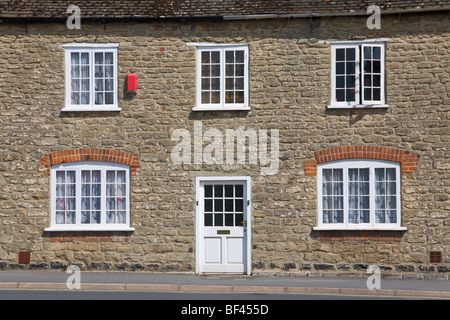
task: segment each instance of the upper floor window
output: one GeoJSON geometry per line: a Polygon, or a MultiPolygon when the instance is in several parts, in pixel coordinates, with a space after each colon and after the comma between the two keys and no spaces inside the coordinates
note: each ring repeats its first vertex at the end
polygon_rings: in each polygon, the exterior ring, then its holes
{"type": "Polygon", "coordinates": [[[70,111],[116,111],[120,110],[118,107],[118,65],[117,52],[118,44],[70,44],[62,46],[65,50],[66,78],[66,91],[65,110],[70,111]]]}
{"type": "Polygon", "coordinates": [[[192,110],[250,110],[248,100],[249,93],[248,76],[248,45],[219,45],[207,44],[209,45],[195,44],[198,46],[197,55],[197,100],[196,107],[192,110]]]}
{"type": "Polygon", "coordinates": [[[331,104],[328,108],[369,107],[388,107],[385,103],[385,42],[366,42],[358,43],[353,41],[345,43],[343,42],[331,43],[332,55],[332,85],[331,104]]]}
{"type": "Polygon", "coordinates": [[[64,163],[51,167],[51,226],[50,230],[72,231],[95,230],[107,231],[112,230],[130,230],[130,216],[129,165],[92,161],[82,162],[64,163]]]}
{"type": "Polygon", "coordinates": [[[318,229],[341,230],[339,229],[355,230],[362,229],[366,230],[375,229],[387,230],[392,229],[401,230],[400,163],[375,160],[340,160],[318,165],[318,190],[319,200],[318,204],[319,210],[318,229]]]}

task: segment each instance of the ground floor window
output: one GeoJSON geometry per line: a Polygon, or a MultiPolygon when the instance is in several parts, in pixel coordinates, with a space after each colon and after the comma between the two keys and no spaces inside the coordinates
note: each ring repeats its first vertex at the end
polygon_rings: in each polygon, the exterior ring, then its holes
{"type": "Polygon", "coordinates": [[[401,221],[401,206],[400,183],[401,179],[400,164],[386,161],[370,160],[361,160],[351,160],[327,162],[318,166],[318,192],[319,198],[318,205],[319,209],[318,218],[318,224],[319,228],[335,230],[340,229],[382,229],[399,228],[401,221]]]}
{"type": "Polygon", "coordinates": [[[65,163],[53,166],[51,170],[51,229],[60,230],[120,230],[129,228],[130,224],[130,181],[129,165],[90,161],[83,162],[65,163]]]}

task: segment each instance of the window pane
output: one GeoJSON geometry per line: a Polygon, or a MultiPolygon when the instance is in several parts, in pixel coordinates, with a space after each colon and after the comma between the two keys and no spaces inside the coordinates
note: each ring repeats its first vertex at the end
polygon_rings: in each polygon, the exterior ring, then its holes
{"type": "Polygon", "coordinates": [[[211,82],[210,78],[202,78],[201,82],[201,86],[202,90],[210,90],[211,88],[211,82]]]}
{"type": "Polygon", "coordinates": [[[368,210],[362,210],[360,213],[360,223],[369,223],[370,221],[370,211],[368,210]]]}
{"type": "Polygon", "coordinates": [[[378,46],[374,46],[373,49],[373,59],[381,59],[381,48],[378,46]]]}
{"type": "Polygon", "coordinates": [[[84,65],[89,65],[90,61],[89,63],[89,53],[84,52],[86,53],[81,53],[81,64],[84,65]]]}
{"type": "Polygon", "coordinates": [[[345,77],[343,76],[336,76],[336,88],[345,88],[345,77]]]}
{"type": "Polygon", "coordinates": [[[225,102],[228,103],[234,103],[235,97],[234,91],[227,91],[225,97],[225,102]]]}
{"type": "Polygon", "coordinates": [[[233,212],[233,200],[231,199],[226,199],[225,202],[225,211],[228,212],[233,212]]]}
{"type": "Polygon", "coordinates": [[[233,185],[225,185],[225,197],[233,197],[233,185]]]}
{"type": "Polygon", "coordinates": [[[365,169],[359,169],[359,180],[362,181],[369,181],[369,169],[367,168],[365,169]]]}
{"type": "Polygon", "coordinates": [[[212,190],[213,186],[211,185],[205,185],[204,189],[205,197],[212,197],[212,190]]]}
{"type": "Polygon", "coordinates": [[[355,62],[347,62],[346,65],[346,74],[354,75],[355,73],[355,66],[356,66],[355,62]]]}
{"type": "Polygon", "coordinates": [[[339,62],[337,63],[336,64],[336,74],[345,74],[345,62],[339,62]]]}
{"type": "Polygon", "coordinates": [[[378,181],[384,181],[384,169],[382,168],[376,168],[375,171],[375,180],[378,181]]]}
{"type": "Polygon", "coordinates": [[[214,214],[214,226],[223,226],[223,214],[214,214]]]}
{"type": "Polygon", "coordinates": [[[102,64],[103,64],[103,53],[97,53],[99,52],[95,53],[95,64],[99,65],[102,64]]]}
{"type": "Polygon", "coordinates": [[[202,68],[202,77],[210,77],[211,75],[211,69],[210,65],[203,65],[202,68]]]}
{"type": "Polygon", "coordinates": [[[232,226],[234,225],[233,216],[235,215],[231,214],[225,214],[225,226],[232,226]]]}
{"type": "Polygon", "coordinates": [[[204,217],[204,225],[207,226],[212,226],[213,224],[213,215],[211,214],[205,214],[204,217]]]}
{"type": "Polygon", "coordinates": [[[105,55],[105,64],[111,64],[109,65],[113,64],[113,53],[111,52],[106,52],[105,55]]]}
{"type": "Polygon", "coordinates": [[[205,212],[210,212],[214,211],[212,209],[213,200],[211,199],[205,199],[204,201],[204,205],[205,209],[204,207],[205,212]]]}
{"type": "Polygon", "coordinates": [[[364,72],[367,73],[371,73],[372,71],[372,62],[369,60],[365,60],[364,63],[364,72]]]}
{"type": "Polygon", "coordinates": [[[333,181],[343,181],[343,170],[341,169],[333,169],[333,181]]]}
{"type": "Polygon", "coordinates": [[[343,223],[343,210],[335,210],[333,213],[334,224],[335,223],[343,223]]]}
{"type": "Polygon", "coordinates": [[[345,101],[345,90],[336,90],[336,99],[338,102],[342,102],[345,101]]]}
{"type": "Polygon", "coordinates": [[[95,210],[101,210],[101,198],[93,198],[92,201],[92,208],[95,210]]]}
{"type": "Polygon", "coordinates": [[[353,76],[347,76],[346,79],[346,87],[349,88],[354,88],[355,86],[355,78],[357,77],[353,76]]]}
{"type": "Polygon", "coordinates": [[[56,210],[65,210],[65,202],[64,198],[56,198],[56,210]]]}
{"type": "Polygon", "coordinates": [[[212,93],[208,92],[203,91],[202,94],[201,102],[206,104],[210,103],[211,95],[211,94],[212,93]]]}
{"type": "Polygon", "coordinates": [[[349,210],[349,223],[358,223],[359,221],[359,214],[358,210],[349,210]]]}
{"type": "Polygon", "coordinates": [[[370,88],[364,88],[364,99],[367,100],[372,100],[372,89],[370,88]]]}
{"type": "Polygon", "coordinates": [[[73,211],[69,212],[66,212],[66,218],[65,216],[66,220],[65,223],[68,224],[75,224],[76,222],[75,216],[75,212],[73,211]]]}
{"type": "Polygon", "coordinates": [[[109,105],[114,103],[113,93],[111,92],[106,92],[105,95],[105,104],[109,105]]]}
{"type": "Polygon", "coordinates": [[[345,61],[345,49],[336,49],[336,61],[345,61]]]}
{"type": "Polygon", "coordinates": [[[244,77],[244,64],[237,64],[235,70],[235,76],[238,77],[244,77]]]}
{"type": "Polygon", "coordinates": [[[364,59],[370,59],[372,55],[371,52],[371,48],[369,47],[364,47],[364,59]]]}
{"type": "MultiPolygon", "coordinates": [[[[381,76],[379,75],[373,75],[373,86],[376,87],[380,87],[381,85],[381,76]]],[[[365,84],[368,86],[369,86],[372,84],[370,83],[365,84]]],[[[370,79],[370,76],[369,77],[370,79]]]]}
{"type": "Polygon", "coordinates": [[[351,102],[356,101],[355,90],[356,89],[347,89],[346,92],[346,100],[344,101],[351,102]]]}
{"type": "Polygon", "coordinates": [[[112,78],[114,75],[114,67],[112,66],[105,66],[105,77],[110,78],[112,78]]]}
{"type": "Polygon", "coordinates": [[[244,103],[244,92],[242,91],[236,91],[235,94],[235,103],[244,103]]]}
{"type": "Polygon", "coordinates": [[[220,63],[220,52],[216,51],[212,51],[214,52],[211,52],[211,63],[220,63]]]}
{"type": "Polygon", "coordinates": [[[90,212],[88,211],[82,211],[81,214],[81,223],[85,224],[89,224],[90,222],[90,212]]]}
{"type": "Polygon", "coordinates": [[[235,202],[235,212],[243,212],[243,199],[236,199],[235,202]]]}
{"type": "Polygon", "coordinates": [[[242,50],[237,50],[239,51],[235,51],[235,57],[236,63],[244,63],[244,51],[242,50]]]}
{"type": "Polygon", "coordinates": [[[214,77],[220,77],[220,65],[212,65],[211,68],[211,76],[214,77]]]}
{"type": "Polygon", "coordinates": [[[71,75],[72,79],[77,78],[81,77],[80,76],[80,67],[78,66],[72,66],[71,69],[71,75]]]}
{"type": "Polygon", "coordinates": [[[243,226],[243,222],[244,222],[243,218],[243,214],[235,214],[235,226],[243,226]]]}
{"type": "Polygon", "coordinates": [[[397,211],[395,210],[390,210],[388,211],[387,212],[387,216],[386,214],[387,221],[385,222],[390,223],[397,223],[397,211]]]}
{"type": "Polygon", "coordinates": [[[220,90],[220,78],[212,78],[211,81],[211,90],[220,90]]]}
{"type": "Polygon", "coordinates": [[[234,63],[234,56],[235,52],[233,51],[226,51],[225,53],[226,61],[224,62],[229,63],[234,63]]]}
{"type": "Polygon", "coordinates": [[[95,66],[95,77],[98,78],[102,78],[104,75],[103,68],[104,70],[103,66],[95,66]]]}
{"type": "Polygon", "coordinates": [[[220,103],[220,91],[213,91],[211,95],[211,103],[220,103]]]}
{"type": "Polygon", "coordinates": [[[92,216],[91,223],[95,224],[99,224],[100,222],[100,211],[94,211],[93,213],[92,211],[92,216]]]}
{"type": "Polygon", "coordinates": [[[323,181],[332,181],[332,169],[323,169],[322,174],[323,181]]]}
{"type": "Polygon", "coordinates": [[[71,55],[71,63],[72,65],[76,65],[79,64],[80,60],[79,59],[79,53],[72,52],[71,55]]]}
{"type": "Polygon", "coordinates": [[[385,211],[383,210],[376,210],[375,213],[375,222],[378,223],[385,223],[385,211]]]}
{"type": "Polygon", "coordinates": [[[214,202],[214,211],[217,212],[222,212],[223,210],[223,199],[215,199],[214,202]]]}
{"type": "Polygon", "coordinates": [[[95,93],[95,103],[96,105],[103,104],[104,104],[103,101],[103,93],[95,93]]]}
{"type": "Polygon", "coordinates": [[[391,181],[396,181],[396,172],[395,168],[387,168],[386,171],[386,180],[391,181]]]}
{"type": "Polygon", "coordinates": [[[238,185],[240,184],[236,185],[235,186],[235,197],[243,197],[243,185],[238,185]]]}
{"type": "Polygon", "coordinates": [[[373,73],[380,73],[381,71],[381,62],[379,61],[373,61],[373,73]]]}
{"type": "Polygon", "coordinates": [[[115,223],[115,211],[107,211],[106,216],[106,223],[111,224],[111,223],[115,223]]]}
{"type": "Polygon", "coordinates": [[[210,63],[210,51],[203,51],[201,54],[201,59],[202,63],[210,63]]]}
{"type": "Polygon", "coordinates": [[[65,222],[65,212],[63,211],[58,211],[60,212],[56,212],[55,220],[56,224],[64,224],[65,222]]]}
{"type": "Polygon", "coordinates": [[[214,185],[214,197],[223,197],[223,185],[214,185]]]}
{"type": "Polygon", "coordinates": [[[239,90],[240,89],[244,90],[244,78],[235,78],[235,89],[239,90]]]}

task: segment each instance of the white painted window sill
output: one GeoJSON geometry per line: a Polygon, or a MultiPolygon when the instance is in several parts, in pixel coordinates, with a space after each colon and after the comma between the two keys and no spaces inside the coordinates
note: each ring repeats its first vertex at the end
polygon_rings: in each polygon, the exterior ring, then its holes
{"type": "Polygon", "coordinates": [[[195,107],[191,110],[194,111],[249,111],[252,109],[249,107],[195,107]]]}
{"type": "Polygon", "coordinates": [[[354,227],[334,226],[322,226],[320,227],[313,227],[314,232],[315,231],[405,231],[408,229],[405,227],[388,227],[390,226],[382,227],[354,227]]]}
{"type": "Polygon", "coordinates": [[[61,112],[93,112],[97,111],[118,112],[122,110],[121,108],[113,107],[92,107],[88,108],[78,107],[68,107],[61,109],[61,112]]]}
{"type": "Polygon", "coordinates": [[[328,104],[327,109],[365,109],[384,108],[389,108],[390,106],[386,104],[355,104],[353,105],[329,105],[328,104]]]}
{"type": "Polygon", "coordinates": [[[47,232],[61,232],[80,231],[87,232],[94,231],[115,232],[113,231],[131,232],[135,231],[135,229],[130,227],[122,226],[103,228],[105,227],[88,227],[90,228],[84,227],[72,226],[69,226],[65,227],[55,227],[45,228],[44,230],[47,232]]]}

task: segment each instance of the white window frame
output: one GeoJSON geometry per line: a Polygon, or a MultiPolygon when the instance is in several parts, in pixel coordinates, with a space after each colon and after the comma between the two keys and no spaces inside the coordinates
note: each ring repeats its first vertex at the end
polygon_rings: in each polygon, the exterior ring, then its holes
{"type": "Polygon", "coordinates": [[[380,40],[350,41],[330,41],[331,47],[331,103],[326,107],[330,109],[349,108],[387,108],[390,106],[386,102],[386,88],[385,84],[386,70],[386,58],[385,53],[386,39],[382,39],[380,40]],[[336,101],[336,49],[340,49],[343,48],[356,48],[356,78],[355,82],[356,90],[355,95],[356,97],[355,102],[341,101],[336,101]],[[363,58],[364,48],[369,46],[375,46],[380,47],[381,51],[380,59],[381,63],[380,70],[380,100],[364,100],[364,67],[362,62],[363,58]]]}
{"type": "Polygon", "coordinates": [[[199,43],[187,43],[188,46],[197,46],[197,58],[196,65],[197,63],[196,78],[196,106],[191,110],[196,111],[218,111],[241,110],[250,110],[249,103],[249,56],[248,45],[244,44],[213,44],[209,43],[205,44],[199,43]],[[244,50],[244,103],[225,103],[225,52],[230,50],[244,50]],[[206,104],[202,103],[201,98],[202,88],[201,84],[202,80],[201,56],[203,51],[215,51],[220,52],[220,103],[214,103],[206,104]]]}
{"type": "Polygon", "coordinates": [[[96,161],[86,161],[80,162],[64,163],[51,167],[51,221],[50,228],[46,228],[45,231],[135,231],[130,226],[130,168],[128,165],[96,161]],[[101,211],[99,224],[85,224],[81,223],[81,170],[101,170],[101,211]],[[76,179],[76,209],[76,224],[56,224],[56,171],[65,171],[75,171],[76,179]],[[116,223],[106,223],[106,170],[124,170],[126,179],[126,223],[122,224],[116,223]]]}
{"type": "Polygon", "coordinates": [[[317,227],[314,227],[313,230],[386,230],[403,231],[407,229],[401,226],[401,166],[399,163],[380,160],[365,160],[355,159],[353,160],[342,160],[323,163],[318,165],[318,177],[317,181],[318,193],[318,218],[317,227]],[[376,223],[375,214],[375,168],[394,168],[396,171],[396,206],[397,210],[396,223],[376,223]],[[348,192],[348,168],[369,168],[369,198],[370,218],[369,223],[349,223],[348,192]],[[323,223],[323,192],[322,188],[323,184],[323,169],[343,169],[343,223],[323,223]]]}
{"type": "Polygon", "coordinates": [[[65,49],[65,106],[61,111],[118,111],[122,110],[118,106],[118,49],[119,45],[114,43],[97,44],[87,43],[79,43],[75,44],[68,44],[60,46],[65,49]],[[90,68],[90,73],[89,77],[90,81],[90,89],[89,91],[90,95],[89,104],[72,104],[71,97],[71,52],[86,52],[90,54],[90,60],[89,64],[90,68]],[[113,95],[113,104],[109,104],[95,105],[95,52],[109,52],[113,53],[114,64],[113,79],[114,92],[113,95]]]}

